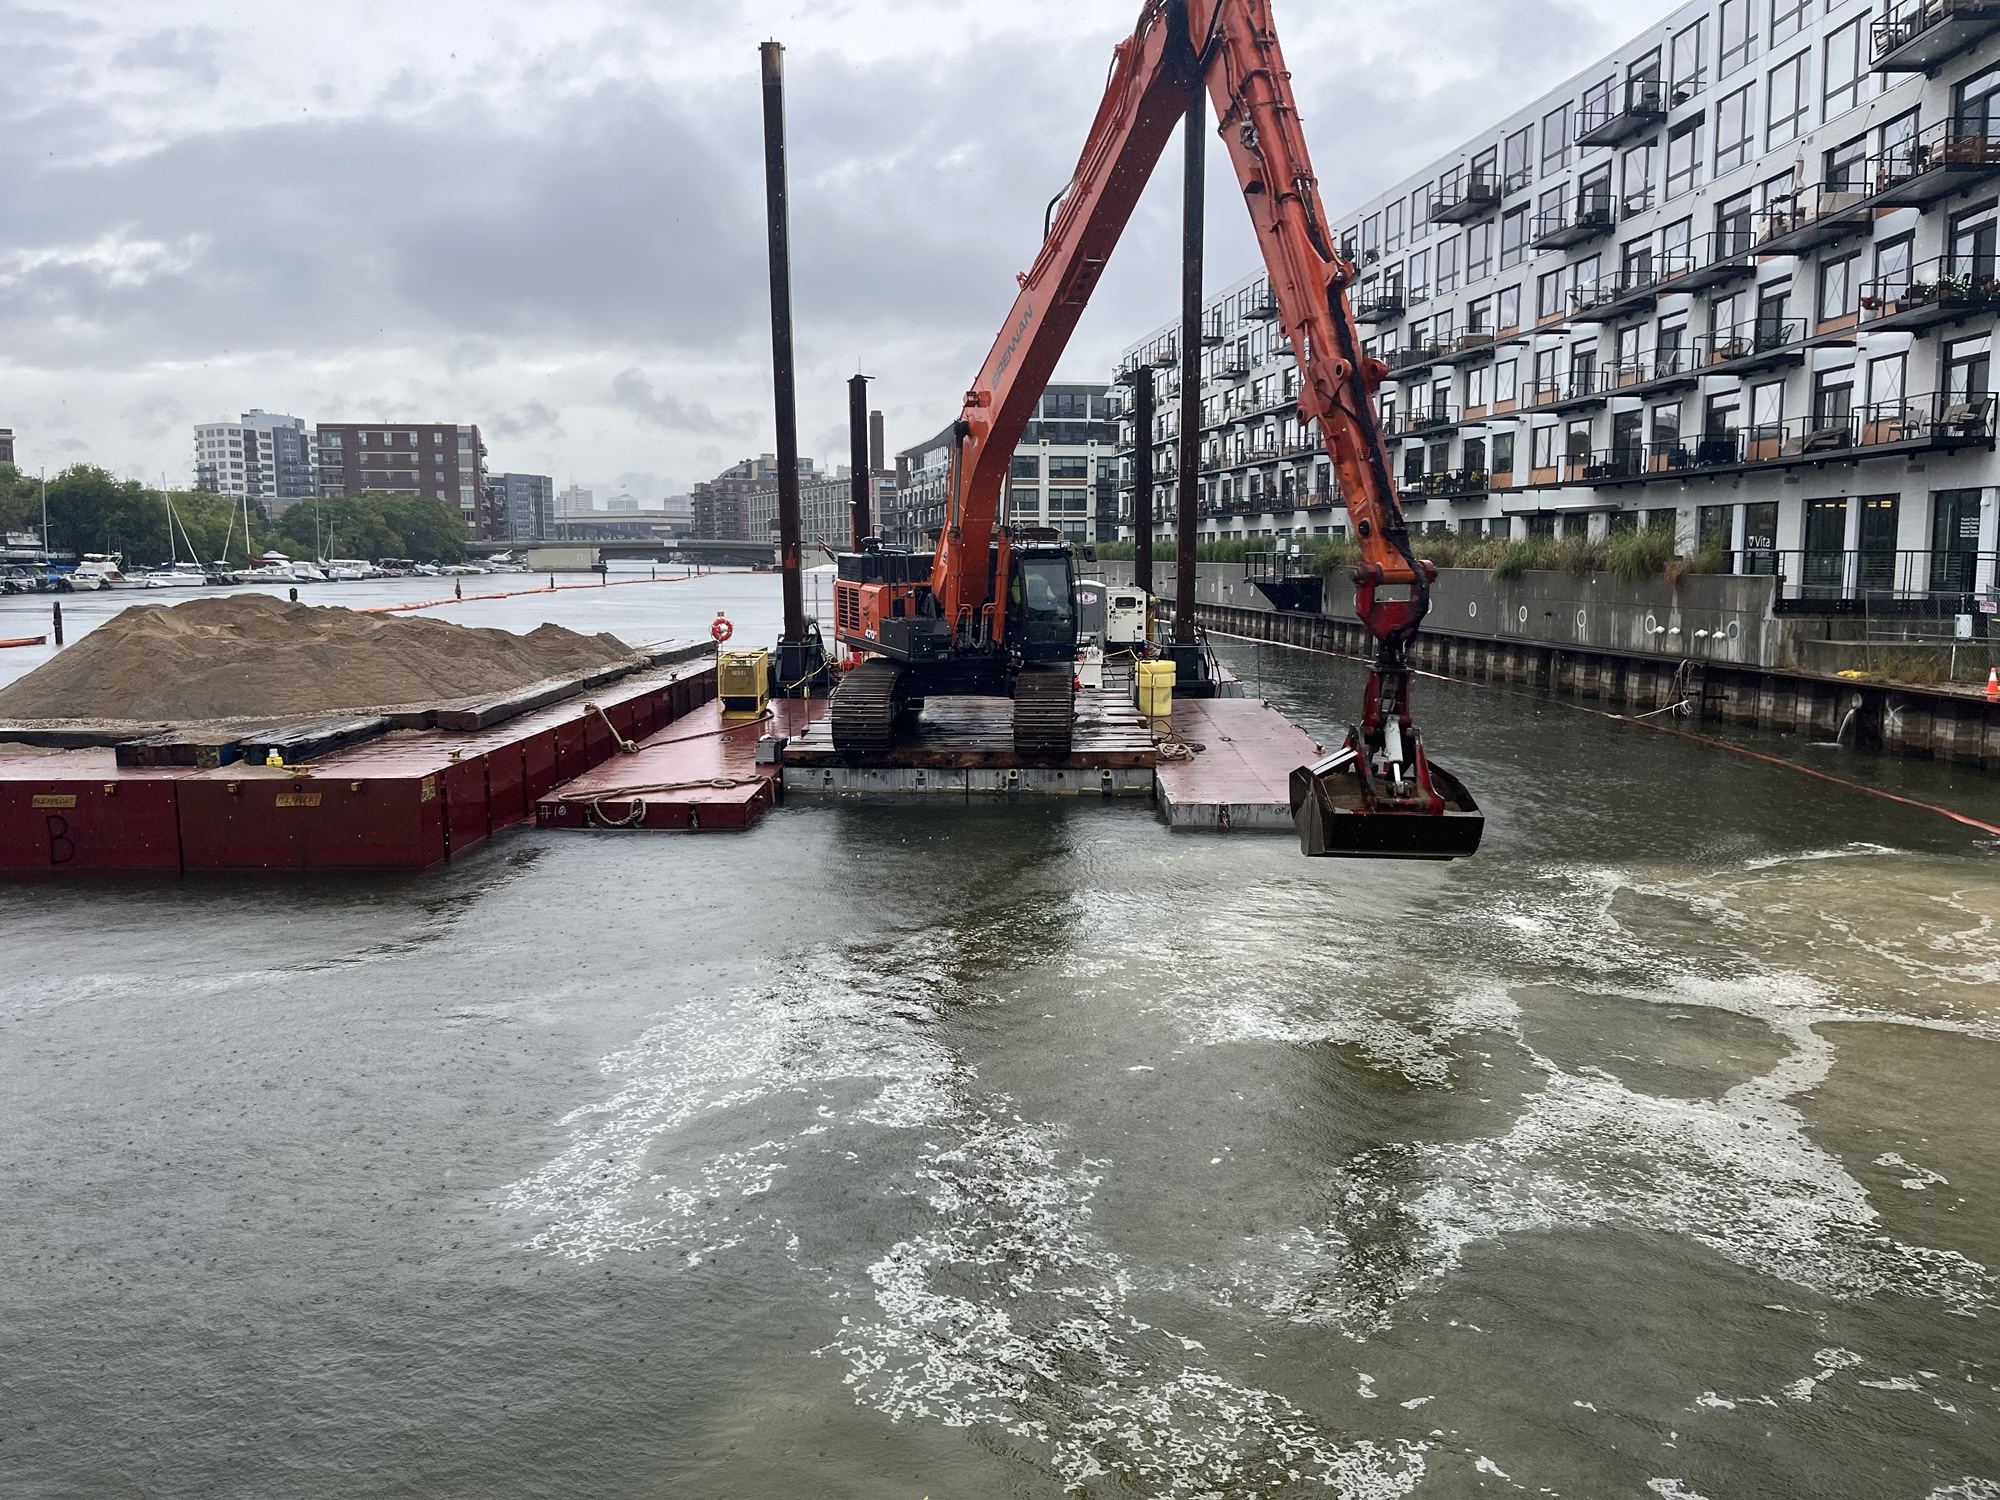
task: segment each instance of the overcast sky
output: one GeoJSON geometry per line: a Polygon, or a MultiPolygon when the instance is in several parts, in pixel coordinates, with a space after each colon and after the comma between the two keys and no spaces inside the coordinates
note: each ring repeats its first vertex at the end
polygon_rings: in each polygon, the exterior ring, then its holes
{"type": "MultiPolygon", "coordinates": [[[[184,0],[0,0],[0,426],[14,427],[24,469],[89,461],[134,475],[190,482],[193,425],[259,406],[316,420],[477,421],[494,466],[659,497],[773,445],[756,43],[770,36],[787,43],[802,450],[827,462],[845,458],[845,377],[869,372],[893,449],[921,441],[954,416],[1038,243],[1044,205],[1066,182],[1137,0],[739,0],[322,0],[311,6],[184,0]]],[[[1662,0],[1276,0],[1276,12],[1325,196],[1337,216],[1664,15],[1662,0]]],[[[1121,348],[1177,306],[1177,172],[1160,171],[1065,358],[1062,379],[1104,380],[1121,348]]],[[[1249,271],[1255,250],[1234,192],[1210,194],[1211,287],[1249,271]]],[[[1215,145],[1210,182],[1233,182],[1215,145]]]]}

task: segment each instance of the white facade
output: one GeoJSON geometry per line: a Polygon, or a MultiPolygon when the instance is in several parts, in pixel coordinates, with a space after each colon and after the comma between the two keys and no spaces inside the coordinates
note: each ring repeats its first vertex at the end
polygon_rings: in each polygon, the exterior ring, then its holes
{"type": "MultiPolygon", "coordinates": [[[[1018,526],[1053,528],[1074,544],[1112,539],[1116,534],[1117,433],[1115,396],[1103,385],[1051,384],[1045,390],[1014,454],[1001,520],[1018,526]]],[[[908,468],[909,482],[882,513],[886,540],[919,549],[931,544],[928,534],[943,526],[952,457],[951,428],[898,456],[908,468]]]]}
{"type": "MultiPolygon", "coordinates": [[[[1736,569],[1781,572],[1791,595],[1966,593],[1992,587],[1996,483],[1990,367],[2000,189],[2000,12],[1958,0],[1729,0],[1684,5],[1631,43],[1335,222],[1359,278],[1350,293],[1371,354],[1391,367],[1378,399],[1413,529],[1528,535],[1671,524],[1684,551],[1719,551],[1736,569]]],[[[1343,533],[1347,517],[1319,488],[1325,459],[1291,419],[1296,376],[1259,274],[1212,305],[1204,359],[1203,537],[1343,533]]],[[[1161,367],[1157,517],[1171,513],[1172,370],[1161,367]]],[[[1171,326],[1128,351],[1128,363],[1170,353],[1171,326]]]]}
{"type": "Polygon", "coordinates": [[[243,414],[240,421],[202,424],[195,428],[195,482],[198,489],[262,501],[273,518],[298,500],[317,494],[313,447],[304,420],[255,410],[243,414]]]}

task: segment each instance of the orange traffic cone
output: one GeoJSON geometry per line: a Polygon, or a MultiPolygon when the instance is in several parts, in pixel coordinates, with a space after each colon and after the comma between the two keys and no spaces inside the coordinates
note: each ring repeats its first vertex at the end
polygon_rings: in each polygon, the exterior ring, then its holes
{"type": "Polygon", "coordinates": [[[1985,692],[1985,698],[1990,703],[2000,703],[2000,668],[1991,668],[1989,672],[1989,678],[1985,692]]]}

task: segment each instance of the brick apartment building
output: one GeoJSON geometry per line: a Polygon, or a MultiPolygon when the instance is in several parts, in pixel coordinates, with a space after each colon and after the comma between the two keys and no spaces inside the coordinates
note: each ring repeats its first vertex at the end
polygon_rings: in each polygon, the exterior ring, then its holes
{"type": "Polygon", "coordinates": [[[494,537],[505,535],[506,517],[495,513],[488,499],[485,467],[486,453],[477,425],[438,423],[366,423],[318,424],[315,433],[321,495],[329,498],[367,493],[415,494],[456,503],[477,536],[494,537]]]}

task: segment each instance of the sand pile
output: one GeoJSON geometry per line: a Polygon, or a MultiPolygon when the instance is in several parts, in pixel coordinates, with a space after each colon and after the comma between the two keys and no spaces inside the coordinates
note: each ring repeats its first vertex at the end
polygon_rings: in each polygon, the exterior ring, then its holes
{"type": "Polygon", "coordinates": [[[178,606],[138,605],[124,611],[0,693],[0,720],[99,719],[166,722],[275,717],[503,694],[549,678],[571,676],[633,659],[632,649],[611,635],[584,636],[548,623],[525,635],[406,616],[379,616],[289,603],[258,593],[201,598],[178,606]]]}

